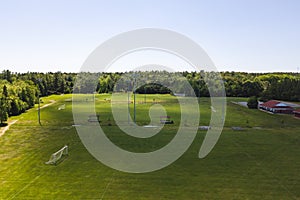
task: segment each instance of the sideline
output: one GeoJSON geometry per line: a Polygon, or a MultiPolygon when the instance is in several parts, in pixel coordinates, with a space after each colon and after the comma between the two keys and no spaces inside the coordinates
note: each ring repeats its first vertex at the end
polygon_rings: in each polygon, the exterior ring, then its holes
{"type": "Polygon", "coordinates": [[[44,175],[42,174],[39,175],[37,176],[27,184],[20,190],[14,194],[12,194],[14,195],[9,198],[9,199],[13,199],[26,189],[39,178],[40,178],[41,175],[44,175]]]}
{"type": "Polygon", "coordinates": [[[8,130],[10,126],[17,122],[19,120],[13,120],[9,122],[8,121],[8,125],[4,127],[3,126],[0,130],[0,138],[3,134],[4,136],[4,133],[8,130]]]}

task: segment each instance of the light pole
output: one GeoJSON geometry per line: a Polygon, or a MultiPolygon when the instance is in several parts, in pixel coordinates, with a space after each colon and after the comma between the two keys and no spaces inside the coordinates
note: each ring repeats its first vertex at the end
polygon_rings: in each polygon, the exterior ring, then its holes
{"type": "MultiPolygon", "coordinates": [[[[132,74],[130,77],[130,80],[132,80],[132,76],[133,78],[133,83],[132,88],[133,94],[134,96],[133,103],[134,109],[133,107],[134,111],[133,117],[134,125],[136,122],[136,79],[137,75],[136,74],[132,74]]],[[[130,108],[129,99],[130,101],[129,96],[129,83],[132,83],[131,81],[128,81],[127,82],[127,91],[128,97],[127,95],[128,107],[128,125],[130,122],[130,108]]]]}
{"type": "Polygon", "coordinates": [[[134,77],[134,122],[136,125],[136,77],[134,77]]]}
{"type": "Polygon", "coordinates": [[[201,80],[199,80],[198,83],[198,99],[200,99],[200,98],[201,93],[200,95],[200,89],[201,85],[199,84],[201,84],[201,80]]]}
{"type": "Polygon", "coordinates": [[[144,102],[146,105],[146,87],[144,85],[144,102]]]}
{"type": "Polygon", "coordinates": [[[133,75],[134,79],[133,93],[134,95],[134,122],[136,125],[136,78],[138,75],[134,73],[133,75]]]}
{"type": "Polygon", "coordinates": [[[129,89],[129,85],[130,81],[127,81],[127,101],[128,115],[128,124],[130,124],[130,102],[129,89]]]}
{"type": "Polygon", "coordinates": [[[40,97],[38,93],[38,119],[39,125],[41,125],[40,116],[40,97]]]}
{"type": "MultiPolygon", "coordinates": [[[[38,93],[38,120],[40,126],[41,124],[40,110],[40,92],[39,90],[38,93]]],[[[42,79],[39,78],[38,80],[39,82],[40,83],[42,79]]],[[[40,90],[39,85],[38,88],[40,90]]]]}

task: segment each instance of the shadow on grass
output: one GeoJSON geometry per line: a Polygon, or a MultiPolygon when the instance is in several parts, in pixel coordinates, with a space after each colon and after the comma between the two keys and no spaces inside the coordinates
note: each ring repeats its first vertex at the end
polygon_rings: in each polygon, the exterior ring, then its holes
{"type": "Polygon", "coordinates": [[[56,166],[58,165],[64,161],[68,158],[68,155],[64,155],[60,158],[62,159],[60,159],[53,165],[56,166]]]}
{"type": "Polygon", "coordinates": [[[58,161],[51,163],[44,163],[51,166],[57,166],[58,165],[68,158],[68,155],[63,155],[58,161]]]}

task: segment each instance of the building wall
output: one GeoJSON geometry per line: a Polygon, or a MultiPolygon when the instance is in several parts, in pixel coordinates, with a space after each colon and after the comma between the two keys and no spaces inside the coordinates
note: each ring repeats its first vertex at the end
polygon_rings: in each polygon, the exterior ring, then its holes
{"type": "Polygon", "coordinates": [[[287,114],[291,114],[293,113],[293,109],[288,107],[288,108],[283,107],[271,108],[263,106],[261,106],[258,108],[274,113],[280,113],[287,114]]]}
{"type": "Polygon", "coordinates": [[[278,113],[291,114],[293,113],[293,110],[287,109],[289,110],[283,110],[275,109],[275,112],[273,113],[278,113]]]}

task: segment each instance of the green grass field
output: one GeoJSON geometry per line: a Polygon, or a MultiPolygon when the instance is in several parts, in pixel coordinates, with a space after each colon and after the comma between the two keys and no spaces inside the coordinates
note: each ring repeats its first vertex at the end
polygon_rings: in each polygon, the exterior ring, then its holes
{"type": "MultiPolygon", "coordinates": [[[[154,172],[142,174],[131,174],[114,170],[102,164],[90,155],[81,142],[73,125],[71,95],[62,95],[43,98],[43,103],[45,104],[54,99],[57,102],[41,110],[42,126],[38,125],[36,108],[32,109],[25,113],[9,120],[18,120],[0,139],[0,199],[165,199],[300,199],[300,120],[284,115],[273,115],[256,110],[251,110],[231,103],[231,101],[246,100],[242,98],[228,98],[227,115],[224,129],[219,141],[211,153],[203,159],[198,159],[198,153],[206,132],[199,131],[192,145],[182,157],[168,167],[154,172]],[[69,156],[56,166],[45,164],[50,155],[66,144],[69,145],[69,156]],[[246,128],[242,131],[232,131],[231,126],[240,126],[246,128]],[[63,104],[67,106],[62,110],[57,109],[63,104]]],[[[128,150],[137,152],[150,151],[161,148],[171,140],[176,132],[180,117],[179,107],[175,98],[168,95],[147,95],[148,104],[137,104],[137,119],[139,126],[149,123],[148,110],[154,100],[164,105],[176,124],[166,126],[161,133],[146,139],[134,139],[120,133],[119,129],[115,124],[110,110],[109,95],[106,95],[97,95],[97,110],[100,114],[102,128],[110,139],[119,146],[128,150]]],[[[209,98],[200,98],[201,125],[208,125],[210,117],[210,107],[209,98]]],[[[138,101],[143,101],[144,95],[138,95],[138,101]]]]}

